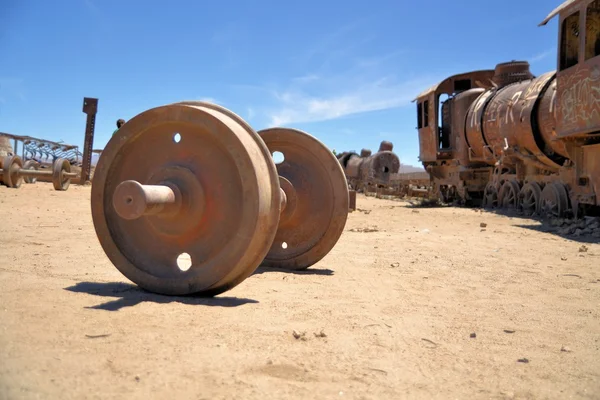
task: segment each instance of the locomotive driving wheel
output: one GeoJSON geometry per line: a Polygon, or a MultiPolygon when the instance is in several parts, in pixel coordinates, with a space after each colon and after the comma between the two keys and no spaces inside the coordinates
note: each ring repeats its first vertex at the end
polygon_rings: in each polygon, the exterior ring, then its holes
{"type": "Polygon", "coordinates": [[[541,192],[541,199],[540,210],[541,214],[547,217],[561,218],[565,216],[568,210],[569,204],[569,196],[566,187],[560,183],[548,183],[541,192]]]}
{"type": "Polygon", "coordinates": [[[491,182],[489,182],[486,186],[485,188],[483,200],[483,207],[486,208],[494,208],[498,207],[498,191],[495,185],[491,182]]]}
{"type": "Polygon", "coordinates": [[[532,215],[540,212],[542,190],[539,184],[535,182],[527,182],[523,187],[519,193],[520,203],[520,207],[523,212],[528,215],[532,215]]]}
{"type": "Polygon", "coordinates": [[[520,190],[518,182],[513,180],[509,180],[504,182],[500,189],[498,196],[498,203],[500,207],[508,209],[517,209],[519,203],[519,199],[518,195],[520,190]]]}

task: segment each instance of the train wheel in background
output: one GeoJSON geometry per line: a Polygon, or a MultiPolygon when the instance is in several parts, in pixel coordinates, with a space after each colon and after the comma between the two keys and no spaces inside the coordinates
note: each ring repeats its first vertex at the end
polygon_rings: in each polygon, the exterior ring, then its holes
{"type": "Polygon", "coordinates": [[[564,184],[556,182],[554,183],[550,183],[545,186],[541,193],[541,198],[540,211],[543,216],[551,218],[562,218],[566,216],[569,206],[569,198],[567,190],[564,184]]]}
{"type": "Polygon", "coordinates": [[[491,182],[489,182],[486,186],[484,193],[483,203],[483,207],[486,208],[497,208],[498,206],[498,191],[495,185],[491,182]]]}
{"type": "Polygon", "coordinates": [[[540,212],[542,190],[539,184],[535,182],[529,182],[524,185],[519,194],[520,202],[520,207],[523,212],[527,215],[539,214],[540,212]]]}
{"type": "Polygon", "coordinates": [[[519,205],[519,196],[520,188],[518,182],[514,180],[507,180],[501,187],[498,196],[498,203],[500,207],[508,209],[517,209],[519,205]]]}

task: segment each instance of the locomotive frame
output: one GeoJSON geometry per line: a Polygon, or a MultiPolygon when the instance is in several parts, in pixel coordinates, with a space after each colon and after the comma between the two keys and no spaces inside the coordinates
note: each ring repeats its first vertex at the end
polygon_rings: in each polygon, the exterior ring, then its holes
{"type": "Polygon", "coordinates": [[[420,159],[431,178],[432,191],[443,202],[520,209],[530,214],[559,217],[599,213],[600,197],[600,0],[568,0],[552,11],[538,26],[544,25],[558,14],[559,18],[557,69],[535,77],[529,71],[529,64],[523,60],[498,64],[494,70],[481,70],[454,75],[418,95],[413,101],[417,103],[417,128],[419,137],[420,159]],[[444,94],[449,98],[442,101],[444,94]]]}

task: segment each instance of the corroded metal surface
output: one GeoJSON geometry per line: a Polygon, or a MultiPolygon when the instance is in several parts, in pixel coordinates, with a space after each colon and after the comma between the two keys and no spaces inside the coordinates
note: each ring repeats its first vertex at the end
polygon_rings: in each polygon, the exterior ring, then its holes
{"type": "Polygon", "coordinates": [[[516,208],[528,214],[537,213],[548,216],[578,215],[589,212],[595,214],[600,212],[600,128],[600,56],[596,40],[600,35],[600,0],[569,0],[551,12],[542,25],[556,15],[560,15],[559,23],[557,69],[534,78],[526,61],[512,61],[496,65],[491,86],[469,84],[464,79],[480,71],[452,76],[418,96],[417,117],[421,160],[432,178],[432,186],[445,202],[457,200],[463,204],[472,199],[490,207],[516,208]],[[443,102],[440,96],[448,93],[451,97],[443,102]]]}
{"type": "Polygon", "coordinates": [[[128,279],[149,290],[159,293],[177,295],[201,292],[207,295],[214,295],[231,289],[253,273],[268,252],[277,230],[281,204],[279,181],[275,165],[265,144],[246,122],[227,109],[205,102],[184,102],[154,108],[143,112],[128,121],[107,144],[100,158],[93,178],[91,203],[93,220],[98,238],[104,250],[113,263],[128,279]],[[132,220],[121,218],[115,209],[113,195],[121,183],[130,180],[146,185],[160,185],[175,186],[180,193],[181,209],[175,214],[144,215],[132,220]],[[178,266],[177,258],[184,254],[188,254],[192,264],[187,271],[178,266]]]}
{"type": "Polygon", "coordinates": [[[90,180],[91,174],[91,166],[96,116],[98,104],[98,99],[94,98],[84,98],[83,105],[83,111],[86,115],[86,126],[84,138],[84,149],[82,159],[81,171],[79,184],[83,185],[90,180]]]}
{"type": "Polygon", "coordinates": [[[534,77],[529,68],[529,63],[525,61],[510,61],[512,62],[501,63],[496,65],[493,81],[500,87],[503,87],[513,83],[517,83],[523,81],[533,79],[534,77]]]}
{"type": "MultiPolygon", "coordinates": [[[[33,160],[27,160],[24,164],[23,166],[23,170],[31,170],[35,171],[39,170],[39,163],[33,160]]],[[[24,176],[24,179],[25,183],[33,184],[37,181],[38,177],[34,176],[24,176]]]]}
{"type": "Polygon", "coordinates": [[[278,175],[291,184],[282,186],[288,200],[286,207],[281,216],[274,241],[262,264],[271,267],[297,270],[307,268],[323,258],[335,245],[342,233],[346,222],[349,206],[349,196],[347,183],[340,163],[327,147],[315,138],[301,131],[288,128],[270,128],[258,132],[271,153],[279,152],[283,154],[284,160],[276,165],[278,175]],[[293,205],[288,199],[295,198],[293,205]]]}
{"type": "Polygon", "coordinates": [[[70,185],[71,177],[67,174],[71,172],[71,165],[68,160],[60,158],[53,163],[52,174],[52,181],[54,189],[58,191],[63,191],[67,190],[70,185]]]}
{"type": "Polygon", "coordinates": [[[23,182],[23,178],[19,172],[23,165],[22,159],[18,156],[14,155],[15,156],[5,156],[2,160],[2,181],[4,185],[10,188],[19,188],[23,182]]]}

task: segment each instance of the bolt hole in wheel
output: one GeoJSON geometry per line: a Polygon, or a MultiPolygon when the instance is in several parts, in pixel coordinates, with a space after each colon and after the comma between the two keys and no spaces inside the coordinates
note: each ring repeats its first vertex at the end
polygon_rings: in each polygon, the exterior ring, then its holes
{"type": "Polygon", "coordinates": [[[133,198],[131,197],[127,197],[126,200],[126,204],[131,204],[133,202],[133,198]]]}
{"type": "Polygon", "coordinates": [[[177,265],[180,270],[185,272],[189,270],[192,264],[191,257],[188,253],[181,253],[177,258],[177,265]]]}
{"type": "Polygon", "coordinates": [[[181,140],[181,135],[179,133],[175,133],[173,137],[173,141],[176,143],[179,143],[181,140]]]}
{"type": "Polygon", "coordinates": [[[276,152],[273,152],[273,159],[275,163],[276,164],[281,164],[285,159],[285,157],[283,153],[278,151],[274,151],[276,152]]]}
{"type": "Polygon", "coordinates": [[[287,249],[288,245],[286,242],[282,242],[281,246],[283,249],[287,249]]]}

